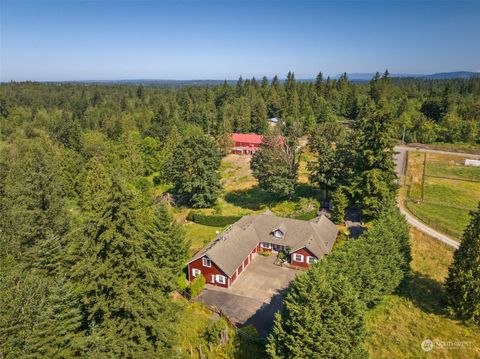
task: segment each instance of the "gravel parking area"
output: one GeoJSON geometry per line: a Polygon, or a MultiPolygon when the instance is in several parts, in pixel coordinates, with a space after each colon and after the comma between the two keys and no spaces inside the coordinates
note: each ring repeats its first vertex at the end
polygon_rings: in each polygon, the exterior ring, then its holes
{"type": "Polygon", "coordinates": [[[240,326],[253,324],[261,336],[266,336],[270,330],[273,323],[273,317],[275,312],[281,309],[281,305],[282,299],[291,280],[293,280],[297,272],[296,270],[277,266],[273,264],[276,257],[273,253],[269,258],[257,255],[251,263],[233,285],[228,289],[207,285],[205,289],[199,296],[197,300],[204,303],[208,306],[218,308],[234,322],[240,326]]]}

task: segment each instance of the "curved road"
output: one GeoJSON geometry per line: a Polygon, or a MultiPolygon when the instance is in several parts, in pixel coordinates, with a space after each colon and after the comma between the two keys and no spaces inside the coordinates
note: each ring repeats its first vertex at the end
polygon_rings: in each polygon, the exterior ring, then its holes
{"type": "MultiPolygon", "coordinates": [[[[408,212],[398,203],[400,211],[405,217],[408,223],[412,226],[426,234],[440,241],[453,248],[458,249],[459,245],[459,242],[454,240],[442,233],[441,233],[422,222],[408,212]]],[[[416,149],[405,146],[396,146],[395,149],[396,153],[395,158],[396,166],[396,170],[399,177],[405,175],[406,167],[406,155],[407,151],[414,151],[425,152],[440,153],[452,155],[460,155],[464,156],[467,155],[473,158],[480,158],[480,156],[476,155],[454,152],[439,151],[435,150],[421,149],[416,149]]]]}

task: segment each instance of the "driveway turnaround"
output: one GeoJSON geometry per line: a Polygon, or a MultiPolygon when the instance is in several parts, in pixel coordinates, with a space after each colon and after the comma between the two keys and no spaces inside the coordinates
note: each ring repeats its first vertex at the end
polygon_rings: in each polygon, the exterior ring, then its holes
{"type": "Polygon", "coordinates": [[[277,255],[273,254],[267,257],[257,255],[251,263],[230,288],[223,288],[207,284],[204,290],[197,299],[208,306],[217,308],[239,326],[254,325],[261,336],[266,336],[272,328],[274,313],[281,309],[282,299],[290,283],[298,272],[298,270],[282,267],[273,264],[277,255]]]}

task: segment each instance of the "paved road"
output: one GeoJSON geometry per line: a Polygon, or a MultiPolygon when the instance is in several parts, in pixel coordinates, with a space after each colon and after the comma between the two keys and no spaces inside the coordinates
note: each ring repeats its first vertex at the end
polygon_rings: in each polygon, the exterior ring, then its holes
{"type": "MultiPolygon", "coordinates": [[[[408,223],[417,229],[430,236],[440,241],[453,248],[457,249],[460,243],[452,239],[444,234],[437,231],[419,220],[408,212],[398,203],[401,212],[405,217],[408,223]]],[[[395,157],[396,167],[396,171],[399,177],[405,175],[406,167],[406,157],[407,151],[416,151],[434,153],[439,153],[455,155],[460,155],[464,156],[466,155],[474,157],[480,157],[480,156],[460,153],[455,152],[451,152],[431,150],[421,149],[417,150],[410,147],[402,146],[396,146],[395,149],[396,153],[395,157]]]]}

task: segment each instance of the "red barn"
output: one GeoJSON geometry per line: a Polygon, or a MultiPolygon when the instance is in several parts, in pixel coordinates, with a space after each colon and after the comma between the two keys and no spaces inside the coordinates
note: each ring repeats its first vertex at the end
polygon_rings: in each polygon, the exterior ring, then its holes
{"type": "Polygon", "coordinates": [[[245,134],[233,133],[231,137],[233,144],[232,153],[239,154],[254,154],[262,142],[264,136],[255,134],[245,134]]]}
{"type": "Polygon", "coordinates": [[[188,279],[190,280],[199,275],[203,275],[208,283],[226,288],[230,287],[254,258],[258,251],[288,252],[288,260],[291,265],[306,268],[325,255],[329,254],[337,237],[338,229],[327,217],[321,216],[311,221],[306,221],[288,218],[277,217],[272,212],[268,211],[260,215],[249,215],[242,218],[227,229],[215,240],[198,252],[188,263],[188,279]]]}

